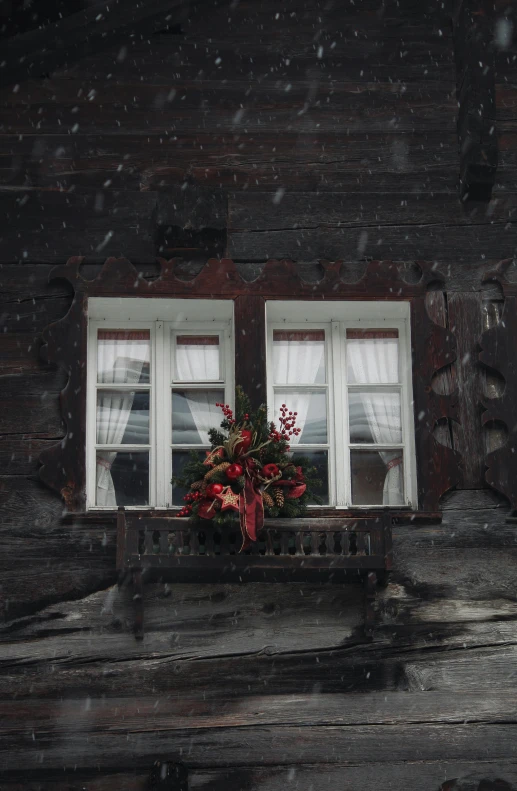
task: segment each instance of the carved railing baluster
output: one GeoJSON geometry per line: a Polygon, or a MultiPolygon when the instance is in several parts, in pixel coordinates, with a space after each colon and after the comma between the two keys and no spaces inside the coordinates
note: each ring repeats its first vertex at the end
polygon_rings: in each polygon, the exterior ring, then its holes
{"type": "Polygon", "coordinates": [[[160,530],[159,533],[159,548],[161,554],[167,555],[169,550],[169,535],[168,530],[160,530]]]}
{"type": "Polygon", "coordinates": [[[146,529],[144,535],[144,551],[147,556],[153,554],[153,535],[152,530],[146,529]]]}
{"type": "Polygon", "coordinates": [[[190,555],[199,555],[198,532],[197,528],[191,528],[189,532],[189,537],[190,555]]]}

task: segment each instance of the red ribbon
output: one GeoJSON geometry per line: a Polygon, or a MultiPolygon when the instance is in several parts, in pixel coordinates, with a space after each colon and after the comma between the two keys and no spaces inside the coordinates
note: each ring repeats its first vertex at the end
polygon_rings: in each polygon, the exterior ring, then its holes
{"type": "Polygon", "coordinates": [[[255,465],[252,460],[246,459],[244,463],[245,469],[245,486],[239,497],[239,508],[240,524],[243,542],[241,548],[241,552],[249,547],[251,543],[257,541],[257,536],[264,524],[264,507],[261,492],[254,480],[253,473],[255,465]]]}

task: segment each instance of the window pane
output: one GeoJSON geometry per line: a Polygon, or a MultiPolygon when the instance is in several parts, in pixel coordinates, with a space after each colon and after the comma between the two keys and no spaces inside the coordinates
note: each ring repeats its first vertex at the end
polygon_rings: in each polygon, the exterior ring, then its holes
{"type": "Polygon", "coordinates": [[[326,379],[325,366],[325,330],[297,330],[293,331],[273,330],[273,379],[275,384],[293,384],[304,383],[308,384],[325,383],[326,379]]]}
{"type": "Polygon", "coordinates": [[[373,451],[351,450],[351,467],[352,501],[353,505],[382,505],[391,506],[404,504],[404,481],[402,457],[402,451],[399,449],[387,451],[373,451]]]}
{"type": "Polygon", "coordinates": [[[289,411],[296,413],[296,427],[301,429],[301,433],[291,437],[291,444],[327,444],[327,423],[326,390],[318,391],[276,391],[274,400],[275,422],[278,428],[279,424],[280,408],[285,403],[289,411]]]}
{"type": "Polygon", "coordinates": [[[203,390],[192,389],[172,392],[172,444],[197,444],[210,445],[208,433],[209,428],[218,428],[223,418],[221,410],[215,405],[224,401],[224,390],[203,390]]]}
{"type": "Polygon", "coordinates": [[[97,451],[96,478],[96,505],[113,507],[122,506],[144,506],[149,504],[149,452],[119,452],[97,451]]]}
{"type": "Polygon", "coordinates": [[[297,459],[304,458],[308,460],[308,467],[314,467],[316,471],[312,477],[316,478],[320,480],[320,485],[313,488],[314,494],[318,495],[322,500],[321,504],[328,505],[329,501],[328,457],[328,452],[325,450],[308,450],[302,449],[293,454],[293,461],[297,464],[297,459]]]}
{"type": "Polygon", "coordinates": [[[97,380],[100,383],[126,384],[149,383],[150,371],[150,330],[98,330],[97,360],[97,380]]]}
{"type": "Polygon", "coordinates": [[[350,384],[373,383],[395,383],[399,381],[399,371],[398,330],[394,329],[376,330],[347,329],[346,333],[347,341],[346,347],[347,359],[347,379],[350,384]]]}
{"type": "Polygon", "coordinates": [[[212,381],[221,379],[220,366],[220,357],[219,336],[180,335],[176,336],[175,372],[175,381],[212,381]]]}
{"type": "Polygon", "coordinates": [[[355,443],[366,443],[389,444],[402,442],[400,395],[398,392],[370,391],[357,391],[349,390],[349,420],[350,442],[355,443]]]}
{"type": "Polygon", "coordinates": [[[97,392],[97,444],[149,444],[149,392],[108,391],[104,390],[97,392]]]}
{"type": "MultiPolygon", "coordinates": [[[[190,455],[191,451],[178,451],[174,450],[172,454],[172,477],[182,477],[184,473],[184,467],[190,460],[190,455]]],[[[172,485],[172,504],[176,506],[181,506],[185,505],[183,498],[185,494],[189,491],[189,488],[179,486],[173,482],[172,485]]],[[[201,451],[199,454],[200,457],[205,458],[205,451],[201,451]]]]}

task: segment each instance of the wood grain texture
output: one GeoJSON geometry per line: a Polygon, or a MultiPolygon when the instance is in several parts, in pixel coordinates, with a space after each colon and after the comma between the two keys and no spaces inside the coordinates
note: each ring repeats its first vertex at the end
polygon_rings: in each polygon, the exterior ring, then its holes
{"type": "Polygon", "coordinates": [[[65,16],[61,14],[58,20],[44,26],[13,37],[5,42],[6,62],[4,68],[5,83],[10,84],[34,75],[39,76],[63,64],[90,53],[122,42],[137,31],[146,30],[150,35],[154,30],[173,25],[183,18],[185,8],[181,0],[172,1],[154,0],[142,6],[130,0],[116,0],[108,7],[98,2],[87,8],[65,16]],[[85,28],[89,28],[89,36],[84,35],[85,28]]]}
{"type": "Polygon", "coordinates": [[[483,392],[482,372],[476,358],[482,331],[482,307],[480,294],[470,294],[457,293],[449,295],[448,304],[448,312],[450,328],[456,339],[457,347],[457,361],[455,367],[459,420],[454,427],[456,438],[456,446],[462,454],[462,488],[477,489],[483,485],[485,465],[484,460],[484,440],[481,428],[481,403],[483,392]]]}
{"type": "Polygon", "coordinates": [[[458,113],[458,139],[460,147],[460,192],[462,196],[472,196],[489,199],[496,176],[498,157],[496,125],[495,68],[494,48],[492,44],[495,18],[494,6],[480,0],[460,0],[454,8],[453,19],[454,44],[457,79],[458,113]]]}
{"type": "MultiPolygon", "coordinates": [[[[189,771],[189,787],[198,791],[225,791],[229,788],[242,789],[254,788],[258,791],[280,791],[294,782],[298,791],[313,791],[317,787],[327,789],[341,788],[344,781],[358,791],[370,791],[381,779],[387,791],[400,791],[400,787],[417,788],[423,791],[437,791],[444,788],[443,783],[450,782],[452,791],[510,791],[517,778],[516,763],[507,761],[497,762],[481,761],[475,762],[440,761],[407,761],[402,764],[390,762],[364,767],[341,764],[299,764],[264,767],[258,765],[241,768],[194,770],[189,771]],[[470,776],[466,786],[455,779],[470,776]],[[489,787],[486,782],[494,782],[489,787]]],[[[4,780],[1,787],[7,791],[70,791],[76,788],[86,788],[90,791],[111,791],[114,787],[119,791],[147,791],[149,774],[142,770],[117,772],[101,775],[94,770],[89,772],[75,770],[73,776],[73,786],[58,773],[43,776],[40,771],[37,779],[28,778],[4,780]]]]}
{"type": "Polygon", "coordinates": [[[234,302],[235,342],[235,365],[236,385],[241,387],[249,396],[253,410],[267,401],[266,384],[266,325],[265,302],[264,297],[250,294],[239,296],[234,302]]]}
{"type": "MultiPolygon", "coordinates": [[[[12,791],[147,791],[153,762],[182,757],[195,791],[340,791],[344,787],[360,791],[495,791],[517,788],[515,745],[516,589],[516,529],[506,500],[480,478],[478,391],[482,374],[477,355],[479,300],[508,300],[516,296],[507,283],[483,279],[485,271],[514,253],[517,156],[515,41],[495,53],[499,166],[490,204],[457,201],[460,156],[457,141],[456,78],[450,9],[432,0],[364,0],[358,4],[262,0],[258,2],[190,4],[180,27],[150,37],[141,30],[112,47],[71,61],[46,76],[0,88],[0,206],[5,221],[0,232],[0,388],[2,435],[0,439],[0,572],[2,619],[0,630],[0,788],[12,791]],[[226,205],[229,209],[227,254],[235,257],[235,281],[259,279],[267,258],[287,255],[299,263],[277,280],[277,292],[289,297],[294,270],[302,274],[306,296],[329,274],[320,261],[343,260],[340,276],[347,286],[362,280],[368,258],[407,262],[422,258],[444,277],[426,294],[426,315],[438,330],[420,339],[435,346],[438,361],[448,332],[458,351],[455,362],[442,359],[431,382],[435,400],[458,396],[458,419],[429,428],[436,442],[463,453],[469,489],[452,489],[442,497],[443,522],[419,520],[394,525],[394,569],[376,604],[374,634],[367,640],[362,630],[362,591],[359,584],[149,584],[146,589],[146,636],[140,645],[132,638],[132,593],[126,582],[116,587],[114,519],[63,518],[62,500],[38,482],[34,451],[63,438],[57,402],[64,377],[39,356],[44,327],[65,317],[74,296],[67,280],[47,282],[50,269],[82,251],[76,282],[97,277],[107,256],[125,255],[135,268],[118,268],[111,281],[133,294],[164,290],[155,258],[166,226],[192,233],[192,246],[173,267],[182,288],[198,273],[203,227],[225,235],[226,205]]],[[[498,348],[511,363],[513,335],[499,323],[498,348]]],[[[375,292],[384,297],[399,285],[398,274],[375,292]]],[[[219,293],[207,280],[207,294],[219,293]]]]}
{"type": "Polygon", "coordinates": [[[498,322],[486,329],[481,338],[481,352],[478,358],[489,370],[496,373],[501,384],[496,392],[487,393],[482,403],[485,410],[482,417],[483,424],[488,427],[492,425],[501,426],[505,429],[506,439],[502,446],[486,455],[486,465],[488,469],[485,476],[487,482],[508,498],[514,511],[517,507],[517,498],[515,490],[515,432],[516,428],[515,409],[515,391],[517,383],[517,368],[515,360],[515,351],[517,296],[517,287],[511,275],[512,259],[506,259],[499,263],[497,268],[487,273],[486,278],[498,283],[502,289],[505,298],[503,311],[498,322]]]}

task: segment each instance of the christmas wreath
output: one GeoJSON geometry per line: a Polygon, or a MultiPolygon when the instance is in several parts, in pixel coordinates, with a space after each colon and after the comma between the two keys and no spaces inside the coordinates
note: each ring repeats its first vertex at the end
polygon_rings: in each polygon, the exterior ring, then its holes
{"type": "Polygon", "coordinates": [[[234,523],[238,513],[243,542],[241,551],[255,541],[264,523],[264,516],[293,518],[303,514],[309,502],[320,502],[313,490],[320,482],[313,477],[315,470],[306,459],[290,455],[290,439],[300,434],[301,429],[296,426],[297,413],[290,411],[284,403],[280,409],[279,428],[267,419],[267,411],[264,404],[252,413],[249,400],[240,387],[236,389],[236,413],[226,404],[215,404],[224,412],[220,430],[213,428],[208,431],[211,447],[203,460],[196,451],[192,451],[183,471],[183,477],[172,478],[175,484],[189,489],[179,516],[188,517],[192,524],[200,525],[211,519],[215,525],[234,523]]]}

